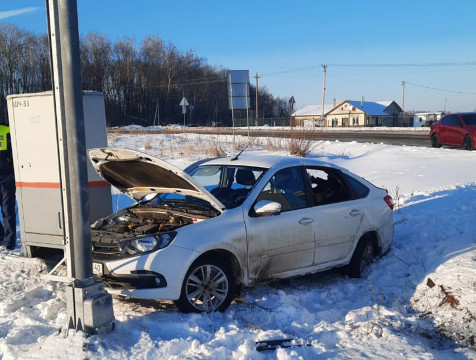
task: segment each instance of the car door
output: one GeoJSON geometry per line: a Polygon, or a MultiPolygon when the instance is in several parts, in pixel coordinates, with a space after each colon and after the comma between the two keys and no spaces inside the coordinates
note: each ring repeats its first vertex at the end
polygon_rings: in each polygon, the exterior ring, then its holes
{"type": "Polygon", "coordinates": [[[451,144],[450,140],[451,138],[450,131],[452,119],[452,115],[448,115],[443,118],[442,119],[439,126],[439,132],[438,134],[440,143],[443,144],[451,144]]]}
{"type": "Polygon", "coordinates": [[[452,116],[451,127],[449,134],[450,138],[450,142],[452,145],[461,146],[463,145],[463,140],[465,135],[463,127],[463,123],[459,114],[453,114],[452,116]]]}
{"type": "Polygon", "coordinates": [[[252,207],[245,216],[245,222],[247,234],[248,252],[248,272],[250,280],[284,277],[283,273],[311,266],[313,262],[315,243],[313,233],[313,210],[309,206],[309,194],[306,189],[303,168],[299,166],[286,168],[276,172],[265,185],[254,202],[253,206],[261,200],[277,202],[281,205],[281,213],[273,216],[257,216],[252,207]]]}
{"type": "Polygon", "coordinates": [[[314,222],[314,228],[316,239],[316,246],[313,263],[315,266],[344,259],[352,249],[353,244],[360,232],[365,206],[363,198],[368,193],[368,189],[354,179],[337,170],[324,167],[307,167],[306,171],[309,175],[316,205],[312,206],[314,222]]]}
{"type": "Polygon", "coordinates": [[[457,143],[457,135],[458,125],[460,121],[458,116],[453,114],[454,115],[450,115],[449,122],[447,126],[446,125],[445,138],[445,143],[449,145],[456,145],[457,143]]]}

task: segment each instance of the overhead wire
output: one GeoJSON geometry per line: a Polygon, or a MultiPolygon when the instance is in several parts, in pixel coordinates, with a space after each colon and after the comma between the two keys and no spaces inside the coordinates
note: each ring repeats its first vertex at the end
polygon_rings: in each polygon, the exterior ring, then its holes
{"type": "MultiPolygon", "coordinates": [[[[446,67],[469,66],[476,66],[476,61],[469,61],[465,62],[449,62],[427,63],[362,63],[346,63],[327,64],[327,66],[334,67],[349,67],[386,68],[417,67],[446,67]]],[[[227,81],[227,76],[212,76],[207,78],[201,78],[167,84],[152,84],[141,87],[147,89],[190,86],[223,82],[227,81]]],[[[304,71],[315,70],[321,67],[323,65],[312,65],[314,66],[303,67],[291,69],[260,75],[260,77],[267,77],[304,71]]],[[[406,82],[408,84],[419,87],[445,92],[474,95],[476,92],[468,92],[442,89],[406,82]]],[[[128,87],[136,87],[137,83],[125,86],[128,87]]]]}
{"type": "Polygon", "coordinates": [[[459,94],[463,94],[476,95],[476,92],[468,92],[451,90],[436,88],[422,85],[416,84],[406,81],[405,80],[405,84],[413,85],[414,86],[428,89],[435,90],[443,92],[455,93],[459,94]]]}
{"type": "MultiPolygon", "coordinates": [[[[325,64],[330,67],[384,67],[388,68],[393,67],[437,67],[460,66],[476,66],[476,61],[469,61],[465,62],[449,62],[427,63],[346,63],[338,63],[332,64],[325,64]]],[[[264,74],[260,75],[260,77],[265,77],[297,72],[316,69],[321,67],[323,65],[315,65],[311,66],[291,69],[264,74]]]]}

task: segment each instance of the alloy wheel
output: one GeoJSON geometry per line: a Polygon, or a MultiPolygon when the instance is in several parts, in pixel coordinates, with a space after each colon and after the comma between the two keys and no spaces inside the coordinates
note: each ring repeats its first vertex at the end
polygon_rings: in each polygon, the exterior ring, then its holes
{"type": "Polygon", "coordinates": [[[219,308],[225,300],[229,291],[229,286],[228,279],[224,271],[215,265],[208,264],[204,264],[193,270],[189,275],[186,281],[185,287],[186,297],[189,303],[196,309],[203,312],[213,311],[219,308]]]}

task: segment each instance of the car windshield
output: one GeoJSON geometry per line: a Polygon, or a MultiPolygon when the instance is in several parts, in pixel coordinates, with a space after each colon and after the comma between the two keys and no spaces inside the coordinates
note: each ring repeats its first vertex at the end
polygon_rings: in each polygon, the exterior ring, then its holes
{"type": "Polygon", "coordinates": [[[467,114],[462,116],[465,124],[468,125],[472,126],[476,126],[476,114],[467,114]]]}
{"type": "Polygon", "coordinates": [[[189,175],[206,189],[222,203],[228,209],[234,208],[242,204],[257,181],[264,174],[265,170],[261,168],[240,166],[220,165],[203,165],[189,171],[189,175]]]}

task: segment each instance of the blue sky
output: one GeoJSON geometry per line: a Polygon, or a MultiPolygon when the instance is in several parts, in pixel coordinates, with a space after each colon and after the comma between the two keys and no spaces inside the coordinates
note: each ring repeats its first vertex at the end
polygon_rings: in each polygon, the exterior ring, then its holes
{"type": "MultiPolygon", "coordinates": [[[[94,0],[78,0],[79,29],[82,34],[92,31],[105,34],[112,40],[124,37],[134,37],[138,43],[147,35],[156,35],[184,51],[192,48],[197,55],[208,59],[209,65],[220,65],[232,69],[249,69],[252,76],[257,72],[260,77],[259,86],[266,86],[273,95],[283,97],[295,96],[297,107],[310,104],[320,104],[322,96],[322,64],[328,64],[326,103],[331,103],[333,99],[360,99],[363,95],[368,101],[395,100],[401,104],[402,94],[401,81],[406,81],[405,110],[443,110],[444,106],[451,111],[476,111],[476,27],[474,23],[476,0],[443,1],[439,0],[387,1],[370,0],[296,1],[230,1],[94,0]],[[473,94],[462,94],[429,89],[420,86],[439,89],[473,94]],[[446,62],[446,66],[421,66],[446,62]],[[397,66],[368,66],[373,64],[393,64],[397,66]],[[419,64],[420,66],[405,66],[401,64],[419,64]]],[[[7,1],[0,0],[0,22],[9,22],[36,33],[46,33],[45,2],[36,0],[7,1]]]]}

